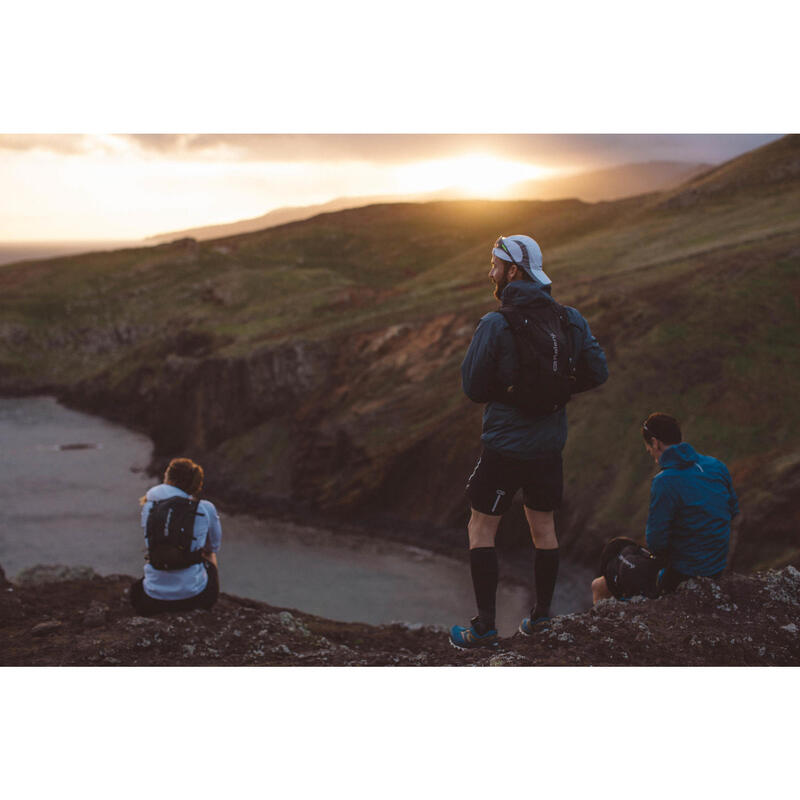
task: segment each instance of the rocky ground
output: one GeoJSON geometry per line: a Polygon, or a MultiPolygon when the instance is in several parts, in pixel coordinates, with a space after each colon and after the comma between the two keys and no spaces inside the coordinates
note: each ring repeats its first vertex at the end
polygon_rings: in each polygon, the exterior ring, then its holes
{"type": "Polygon", "coordinates": [[[717,583],[707,579],[691,580],[675,593],[655,600],[605,601],[587,612],[554,618],[551,629],[529,640],[518,634],[503,640],[497,650],[457,651],[449,645],[445,629],[401,624],[374,626],[333,621],[222,593],[215,609],[147,618],[136,615],[128,604],[127,588],[133,579],[127,576],[98,576],[88,568],[50,567],[28,569],[10,584],[0,568],[0,664],[7,666],[199,665],[262,666],[531,666],[644,665],[695,666],[747,665],[772,666],[800,665],[800,572],[794,567],[750,575],[730,574],[717,583]]]}

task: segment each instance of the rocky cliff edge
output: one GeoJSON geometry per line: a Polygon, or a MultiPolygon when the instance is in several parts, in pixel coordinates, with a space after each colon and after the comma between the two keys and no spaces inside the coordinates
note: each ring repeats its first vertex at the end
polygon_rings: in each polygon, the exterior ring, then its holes
{"type": "Polygon", "coordinates": [[[748,575],[728,574],[718,583],[708,579],[690,580],[673,594],[656,600],[604,601],[586,612],[554,618],[551,629],[529,640],[518,634],[502,640],[497,650],[457,651],[449,645],[446,629],[401,623],[377,626],[333,621],[223,593],[213,610],[145,617],[137,616],[128,603],[127,590],[133,578],[121,575],[99,576],[87,567],[39,566],[23,572],[10,583],[0,567],[0,666],[99,666],[110,665],[167,666],[304,666],[538,666],[652,666],[775,666],[800,665],[800,571],[794,567],[748,575]]]}

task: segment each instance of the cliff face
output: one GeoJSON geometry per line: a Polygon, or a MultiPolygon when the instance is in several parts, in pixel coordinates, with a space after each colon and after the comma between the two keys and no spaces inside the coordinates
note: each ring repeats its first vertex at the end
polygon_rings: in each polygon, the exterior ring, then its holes
{"type": "Polygon", "coordinates": [[[190,453],[205,464],[209,491],[238,504],[260,509],[306,506],[343,515],[398,512],[417,497],[411,516],[441,525],[457,523],[463,510],[463,480],[452,481],[451,463],[455,461],[464,473],[478,447],[480,409],[455,392],[438,408],[436,399],[441,371],[449,371],[448,382],[458,374],[458,366],[473,329],[466,315],[448,314],[425,321],[392,326],[383,330],[317,342],[302,341],[263,347],[245,355],[225,357],[192,353],[172,342],[164,359],[143,365],[115,380],[116,365],[64,390],[60,396],[69,404],[134,426],[154,438],[156,469],[176,453],[190,453]],[[432,454],[421,475],[413,475],[421,450],[432,454]],[[438,480],[428,469],[438,461],[436,472],[447,476],[438,480]],[[473,430],[461,437],[465,419],[473,430]],[[438,491],[429,491],[431,478],[438,491]]]}
{"type": "Polygon", "coordinates": [[[800,666],[800,570],[789,568],[746,576],[731,573],[717,584],[709,579],[691,580],[671,595],[654,600],[606,601],[583,613],[555,618],[550,630],[528,640],[519,634],[503,640],[497,650],[459,651],[450,646],[445,629],[403,624],[374,626],[337,622],[224,594],[212,610],[147,617],[135,616],[125,593],[133,579],[126,576],[99,577],[86,568],[38,567],[22,573],[14,584],[6,581],[0,568],[0,666],[106,665],[141,666],[193,665],[314,666],[604,666],[615,665],[638,666],[800,666]]]}

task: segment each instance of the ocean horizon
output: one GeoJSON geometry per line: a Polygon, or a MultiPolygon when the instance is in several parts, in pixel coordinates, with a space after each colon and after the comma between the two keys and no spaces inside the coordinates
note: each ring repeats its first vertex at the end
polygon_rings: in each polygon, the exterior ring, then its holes
{"type": "Polygon", "coordinates": [[[46,241],[40,242],[32,241],[6,242],[0,241],[0,265],[21,261],[36,260],[92,252],[114,250],[128,247],[147,246],[143,240],[75,240],[71,241],[46,241]]]}

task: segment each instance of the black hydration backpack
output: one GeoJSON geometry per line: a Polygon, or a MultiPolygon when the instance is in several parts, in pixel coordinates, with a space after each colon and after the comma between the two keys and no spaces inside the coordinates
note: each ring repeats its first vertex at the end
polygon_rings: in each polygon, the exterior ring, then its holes
{"type": "Polygon", "coordinates": [[[646,548],[625,537],[618,537],[607,543],[601,557],[601,575],[606,578],[608,588],[615,598],[624,598],[642,595],[652,598],[658,597],[657,579],[660,567],[656,556],[646,548]]]}
{"type": "Polygon", "coordinates": [[[508,323],[513,334],[518,358],[519,368],[512,385],[508,387],[502,401],[515,406],[531,416],[543,416],[564,407],[570,398],[575,381],[574,367],[569,334],[569,323],[566,310],[554,300],[525,306],[504,304],[499,310],[508,323]]]}
{"type": "Polygon", "coordinates": [[[198,509],[199,500],[191,500],[178,495],[164,500],[154,502],[147,519],[146,530],[149,563],[155,568],[161,570],[181,569],[199,563],[202,559],[201,551],[191,551],[195,517],[203,514],[198,509]]]}

